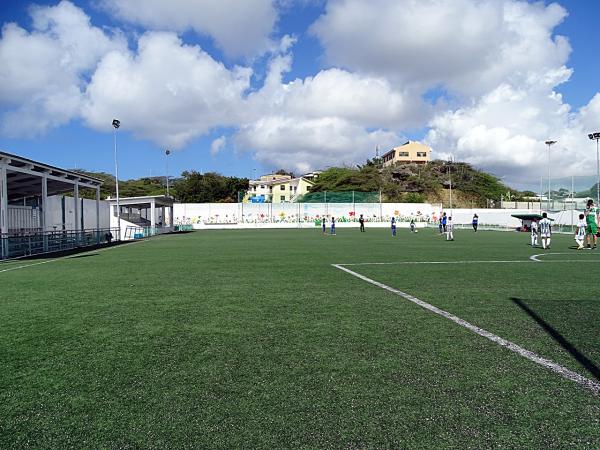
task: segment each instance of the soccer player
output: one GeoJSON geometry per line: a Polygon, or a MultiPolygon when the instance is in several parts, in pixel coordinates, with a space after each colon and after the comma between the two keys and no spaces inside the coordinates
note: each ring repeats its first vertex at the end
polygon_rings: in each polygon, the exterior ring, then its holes
{"type": "Polygon", "coordinates": [[[391,220],[391,226],[392,236],[396,236],[396,222],[394,217],[392,217],[391,220]]]}
{"type": "Polygon", "coordinates": [[[322,221],[322,229],[323,235],[326,235],[326,220],[325,216],[323,216],[322,221]]]}
{"type": "Polygon", "coordinates": [[[444,212],[442,216],[441,223],[442,221],[442,227],[444,232],[447,232],[447,216],[445,212],[444,212]]]}
{"type": "Polygon", "coordinates": [[[536,219],[533,219],[531,225],[531,246],[534,247],[538,245],[538,223],[536,219]]]}
{"type": "Polygon", "coordinates": [[[415,232],[416,226],[414,220],[415,219],[411,219],[410,224],[410,230],[411,232],[415,232]]]}
{"type": "Polygon", "coordinates": [[[335,236],[336,235],[335,224],[335,219],[332,215],[331,220],[331,235],[335,236]]]}
{"type": "Polygon", "coordinates": [[[593,200],[589,199],[587,203],[587,207],[585,211],[586,225],[587,245],[588,249],[597,247],[597,224],[598,208],[594,204],[593,200]],[[591,247],[592,243],[593,239],[593,247],[591,247]]]}
{"type": "Polygon", "coordinates": [[[478,215],[476,214],[474,214],[472,221],[472,225],[475,233],[476,231],[477,233],[478,223],[478,215]]]}
{"type": "Polygon", "coordinates": [[[453,223],[451,215],[450,217],[448,217],[445,228],[446,228],[446,240],[449,241],[454,241],[453,234],[453,227],[454,229],[453,223]]]}
{"type": "Polygon", "coordinates": [[[360,230],[361,232],[365,232],[365,230],[363,214],[360,214],[359,221],[360,226],[360,230]]]}
{"type": "Polygon", "coordinates": [[[543,249],[549,249],[551,241],[551,221],[547,218],[547,214],[545,211],[542,215],[542,218],[539,223],[540,236],[542,241],[542,245],[543,249]]]}
{"type": "Polygon", "coordinates": [[[577,251],[578,250],[584,249],[585,238],[587,225],[584,219],[584,214],[579,214],[579,221],[575,233],[575,240],[578,245],[577,251]]]}

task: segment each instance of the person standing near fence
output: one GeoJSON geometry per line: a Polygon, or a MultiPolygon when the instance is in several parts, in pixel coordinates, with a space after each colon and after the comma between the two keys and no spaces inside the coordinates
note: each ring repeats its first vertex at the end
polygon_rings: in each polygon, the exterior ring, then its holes
{"type": "Polygon", "coordinates": [[[331,232],[330,234],[334,236],[336,235],[335,221],[335,217],[332,216],[331,219],[331,227],[330,225],[331,232]]]}
{"type": "Polygon", "coordinates": [[[442,216],[442,224],[443,232],[447,232],[447,216],[445,212],[444,212],[442,216]]]}
{"type": "Polygon", "coordinates": [[[392,236],[396,236],[396,222],[394,217],[392,217],[391,220],[391,226],[392,236]]]}
{"type": "Polygon", "coordinates": [[[322,218],[322,231],[323,235],[326,235],[326,219],[324,215],[322,218]]]}
{"type": "Polygon", "coordinates": [[[474,214],[472,221],[472,225],[475,233],[476,231],[477,233],[478,223],[478,215],[476,214],[474,214]]]}
{"type": "Polygon", "coordinates": [[[588,249],[591,248],[595,249],[597,246],[597,222],[598,210],[594,203],[592,199],[588,199],[585,215],[586,220],[587,228],[586,226],[587,245],[588,249]],[[593,242],[593,248],[592,245],[592,240],[593,242]]]}
{"type": "Polygon", "coordinates": [[[360,214],[359,221],[360,226],[360,230],[361,232],[365,232],[364,219],[363,214],[360,214]]]}

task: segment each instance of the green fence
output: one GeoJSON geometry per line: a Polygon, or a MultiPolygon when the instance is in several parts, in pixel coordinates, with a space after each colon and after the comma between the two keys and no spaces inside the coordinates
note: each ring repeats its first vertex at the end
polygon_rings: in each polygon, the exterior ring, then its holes
{"type": "Polygon", "coordinates": [[[322,192],[311,192],[298,197],[297,202],[300,203],[376,203],[380,202],[380,192],[344,191],[324,191],[322,192]]]}

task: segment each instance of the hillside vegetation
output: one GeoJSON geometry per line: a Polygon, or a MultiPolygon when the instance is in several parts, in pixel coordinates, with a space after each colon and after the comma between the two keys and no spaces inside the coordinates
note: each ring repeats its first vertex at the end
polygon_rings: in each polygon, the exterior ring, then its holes
{"type": "Polygon", "coordinates": [[[519,198],[525,194],[513,189],[501,183],[497,177],[473,168],[470,164],[461,162],[449,162],[437,160],[427,164],[403,164],[392,167],[382,168],[376,162],[368,161],[365,165],[354,168],[330,168],[321,174],[310,192],[337,191],[381,191],[384,202],[422,202],[449,203],[450,179],[454,206],[486,206],[491,201],[498,202],[502,196],[509,195],[513,198],[519,198]]]}

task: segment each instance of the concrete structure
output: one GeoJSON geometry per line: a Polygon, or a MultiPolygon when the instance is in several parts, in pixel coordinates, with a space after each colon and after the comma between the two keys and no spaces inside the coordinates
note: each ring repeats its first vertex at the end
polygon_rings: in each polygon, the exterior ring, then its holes
{"type": "Polygon", "coordinates": [[[132,239],[137,235],[137,237],[145,237],[173,231],[173,206],[174,202],[172,197],[162,196],[143,196],[139,197],[119,198],[120,214],[120,225],[118,219],[116,198],[109,198],[110,208],[110,220],[111,228],[120,228],[123,239],[132,239]]]}
{"type": "MultiPolygon", "coordinates": [[[[310,187],[314,185],[313,181],[304,176],[293,178],[289,175],[270,174],[261,176],[259,180],[249,180],[250,187],[244,198],[244,202],[277,203],[285,203],[294,202],[299,196],[307,193],[310,187]]],[[[314,179],[317,175],[312,172],[309,176],[314,179]]]]}
{"type": "Polygon", "coordinates": [[[398,163],[411,163],[424,164],[431,161],[431,148],[426,145],[417,142],[409,141],[402,145],[394,148],[382,155],[383,166],[385,167],[392,166],[398,163]]]}
{"type": "Polygon", "coordinates": [[[2,258],[52,251],[54,244],[62,249],[66,248],[62,239],[70,232],[68,245],[72,247],[90,244],[91,233],[85,233],[84,220],[79,193],[80,188],[89,188],[95,190],[95,222],[89,231],[95,232],[94,240],[100,241],[100,188],[103,182],[97,179],[0,151],[0,234],[2,245],[0,254],[2,258]],[[60,236],[51,236],[47,233],[56,231],[51,219],[51,210],[48,196],[72,192],[74,197],[65,200],[71,202],[74,219],[72,229],[62,228],[60,236]],[[28,248],[24,249],[23,244],[26,235],[28,248]]]}

